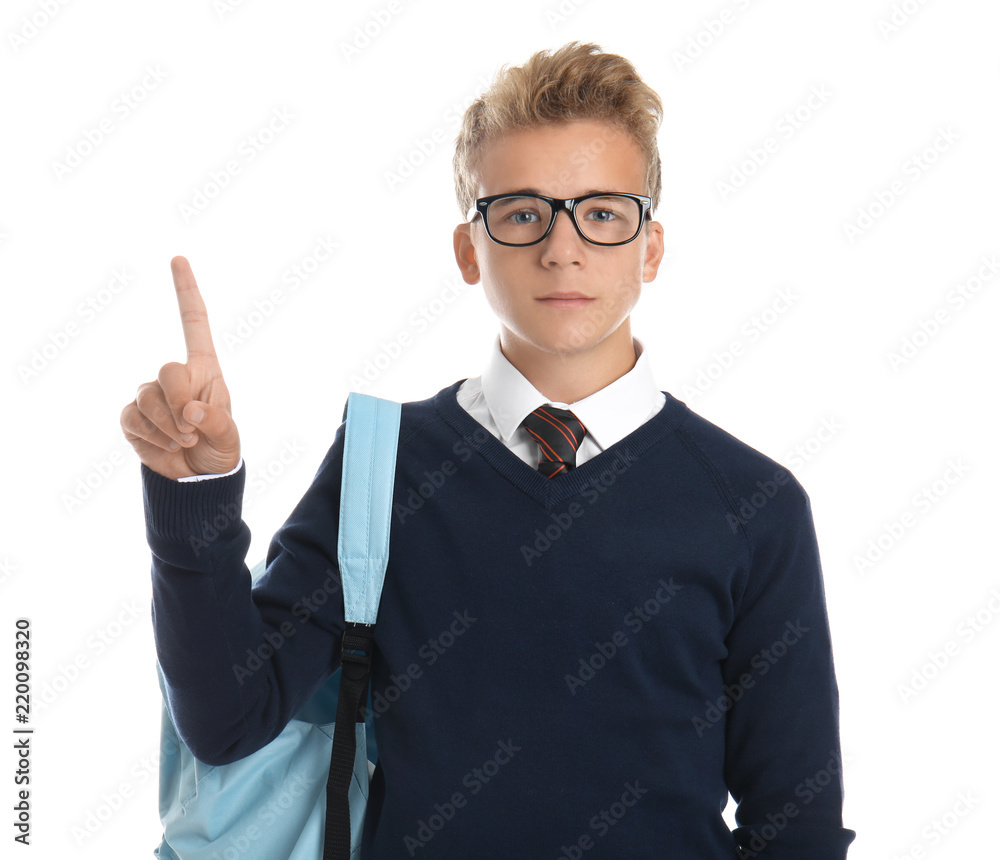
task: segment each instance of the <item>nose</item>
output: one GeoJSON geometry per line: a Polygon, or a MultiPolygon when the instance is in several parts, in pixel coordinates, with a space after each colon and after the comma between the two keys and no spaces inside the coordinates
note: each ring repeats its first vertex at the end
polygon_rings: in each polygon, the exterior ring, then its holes
{"type": "Polygon", "coordinates": [[[578,231],[568,210],[564,209],[556,214],[554,222],[544,243],[547,255],[551,254],[561,256],[569,252],[574,257],[578,256],[583,246],[587,244],[578,231]]]}

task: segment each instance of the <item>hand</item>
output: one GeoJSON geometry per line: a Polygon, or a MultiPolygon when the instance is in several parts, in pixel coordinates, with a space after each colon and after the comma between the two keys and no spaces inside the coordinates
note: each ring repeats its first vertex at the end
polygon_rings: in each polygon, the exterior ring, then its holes
{"type": "Polygon", "coordinates": [[[157,380],[140,385],[135,399],[122,410],[120,422],[125,436],[145,465],[159,474],[172,479],[196,475],[227,473],[240,462],[240,443],[237,428],[231,415],[230,398],[212,340],[206,309],[189,263],[182,255],[170,260],[187,350],[187,363],[170,362],[161,367],[157,380]]]}

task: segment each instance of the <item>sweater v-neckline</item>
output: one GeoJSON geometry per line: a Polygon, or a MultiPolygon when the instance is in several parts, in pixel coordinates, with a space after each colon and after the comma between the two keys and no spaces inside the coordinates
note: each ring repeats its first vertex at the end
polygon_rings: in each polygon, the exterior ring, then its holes
{"type": "Polygon", "coordinates": [[[626,436],[566,474],[550,479],[524,461],[458,403],[457,392],[466,379],[461,379],[434,395],[434,405],[439,415],[458,432],[468,446],[482,456],[505,478],[549,509],[580,493],[617,461],[627,468],[652,445],[680,425],[687,410],[686,404],[664,391],[665,403],[657,413],[626,436]]]}

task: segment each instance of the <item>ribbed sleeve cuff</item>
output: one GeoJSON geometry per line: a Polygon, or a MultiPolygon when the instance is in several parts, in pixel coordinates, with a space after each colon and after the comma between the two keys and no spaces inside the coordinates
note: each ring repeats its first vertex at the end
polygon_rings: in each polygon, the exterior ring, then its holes
{"type": "Polygon", "coordinates": [[[811,860],[847,860],[848,847],[856,837],[855,830],[818,825],[788,825],[789,818],[780,813],[762,826],[738,827],[733,832],[741,857],[757,858],[771,860],[800,860],[807,857],[811,860]]]}
{"type": "Polygon", "coordinates": [[[242,521],[242,502],[246,476],[245,464],[234,474],[207,481],[191,482],[180,482],[168,479],[140,463],[142,480],[145,520],[149,538],[187,543],[195,552],[219,539],[233,536],[239,531],[242,521]]]}

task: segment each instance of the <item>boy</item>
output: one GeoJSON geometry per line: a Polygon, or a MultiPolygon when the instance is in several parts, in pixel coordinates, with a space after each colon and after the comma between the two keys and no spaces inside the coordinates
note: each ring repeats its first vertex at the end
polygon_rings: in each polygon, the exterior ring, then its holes
{"type": "MultiPolygon", "coordinates": [[[[624,58],[573,42],[508,71],[466,112],[454,165],[460,206],[469,219],[454,230],[455,257],[466,282],[479,283],[502,324],[484,373],[402,406],[389,561],[375,634],[372,686],[379,756],[366,818],[362,856],[369,858],[739,858],[842,860],[855,833],[843,828],[837,691],[817,546],[807,494],[787,471],[655,387],[643,345],[631,336],[629,314],[663,258],[662,226],[650,219],[661,189],[655,134],[663,113],[659,99],[624,58]],[[731,833],[721,816],[729,792],[737,801],[737,830],[731,833]],[[430,496],[415,494],[429,470],[445,475],[430,496]],[[756,494],[765,500],[749,519],[740,504],[756,494]]],[[[239,514],[245,476],[238,436],[200,295],[187,261],[178,256],[172,266],[188,352],[187,364],[168,363],[122,413],[122,428],[140,457],[153,575],[154,635],[176,725],[195,756],[211,764],[236,760],[267,744],[337,667],[344,623],[337,568],[337,532],[344,435],[342,423],[309,489],[268,547],[267,572],[251,591],[245,559],[250,535],[239,514]],[[284,623],[280,644],[257,672],[240,667],[242,656],[275,638],[284,623]],[[201,532],[205,520],[218,528],[210,541],[201,532]]]]}

